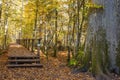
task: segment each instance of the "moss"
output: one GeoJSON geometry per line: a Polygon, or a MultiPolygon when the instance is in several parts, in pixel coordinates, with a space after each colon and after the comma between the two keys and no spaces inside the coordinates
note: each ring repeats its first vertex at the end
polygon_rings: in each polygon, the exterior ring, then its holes
{"type": "Polygon", "coordinates": [[[68,65],[71,66],[76,66],[78,62],[76,59],[73,58],[69,61],[68,65]]]}
{"type": "Polygon", "coordinates": [[[88,16],[97,12],[100,13],[98,12],[103,12],[104,8],[104,6],[96,4],[90,3],[86,3],[86,11],[85,16],[88,17],[88,16]]]}
{"type": "Polygon", "coordinates": [[[117,51],[116,62],[118,67],[120,68],[120,42],[119,40],[117,51]]]}
{"type": "Polygon", "coordinates": [[[79,48],[78,55],[77,53],[76,57],[73,57],[68,64],[70,65],[68,66],[80,66],[81,67],[83,60],[84,51],[80,49],[79,48]]]}
{"type": "Polygon", "coordinates": [[[92,46],[92,39],[89,43],[89,45],[87,45],[86,50],[84,53],[82,60],[83,58],[82,62],[83,60],[82,65],[81,67],[85,67],[86,68],[90,71],[93,69],[89,66],[91,66],[92,52],[91,50],[92,48],[91,44],[92,46]]]}
{"type": "Polygon", "coordinates": [[[106,32],[105,34],[106,31],[104,29],[100,28],[99,29],[96,33],[92,41],[93,43],[91,47],[92,47],[92,62],[91,66],[92,68],[92,72],[93,74],[106,73],[107,71],[108,66],[109,68],[109,63],[108,48],[108,43],[106,39],[106,32]]]}
{"type": "Polygon", "coordinates": [[[106,39],[106,31],[104,29],[100,28],[99,29],[96,33],[95,33],[93,38],[91,40],[89,48],[88,46],[88,51],[86,52],[88,52],[85,59],[86,60],[85,64],[86,66],[86,62],[90,67],[90,69],[89,69],[93,74],[106,73],[107,71],[108,66],[109,68],[109,63],[108,48],[108,43],[106,39]]]}
{"type": "Polygon", "coordinates": [[[109,61],[108,51],[109,45],[108,46],[108,41],[106,39],[106,31],[101,27],[99,27],[98,32],[97,30],[95,34],[94,32],[94,36],[90,41],[86,48],[87,49],[83,59],[83,64],[82,66],[86,68],[89,68],[89,72],[90,70],[93,74],[97,75],[98,74],[107,73],[107,69],[109,68],[110,62],[109,63],[110,59],[109,61]]]}
{"type": "Polygon", "coordinates": [[[87,3],[86,6],[86,7],[94,9],[102,9],[105,8],[101,5],[99,5],[91,3],[87,3]]]}

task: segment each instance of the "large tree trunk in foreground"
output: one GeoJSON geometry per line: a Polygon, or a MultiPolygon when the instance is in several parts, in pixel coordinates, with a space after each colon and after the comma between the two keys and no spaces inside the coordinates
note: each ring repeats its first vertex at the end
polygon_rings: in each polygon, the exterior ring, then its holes
{"type": "Polygon", "coordinates": [[[117,53],[116,57],[117,55],[116,59],[116,63],[119,68],[119,73],[120,71],[120,0],[117,0],[116,4],[117,2],[116,6],[117,5],[116,11],[118,12],[116,14],[117,18],[117,23],[118,21],[117,27],[117,31],[116,29],[117,35],[117,40],[118,44],[117,45],[117,50],[116,48],[117,52],[117,53]]]}
{"type": "Polygon", "coordinates": [[[95,75],[103,76],[104,72],[106,74],[110,72],[111,71],[117,73],[119,73],[120,63],[120,35],[119,37],[120,29],[120,8],[119,10],[120,4],[119,6],[120,2],[119,0],[92,0],[94,4],[102,5],[105,8],[102,10],[95,10],[90,16],[89,25],[87,33],[87,38],[85,46],[85,66],[90,67],[91,65],[92,71],[95,75]],[[92,62],[89,62],[90,61],[92,62]]]}

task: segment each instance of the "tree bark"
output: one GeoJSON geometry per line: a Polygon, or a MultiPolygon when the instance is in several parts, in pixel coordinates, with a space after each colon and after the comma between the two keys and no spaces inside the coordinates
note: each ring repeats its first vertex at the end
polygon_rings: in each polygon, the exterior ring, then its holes
{"type": "MultiPolygon", "coordinates": [[[[120,60],[118,58],[120,55],[119,49],[120,47],[120,36],[118,36],[118,35],[120,31],[120,11],[120,6],[117,5],[120,5],[120,1],[116,0],[92,0],[93,4],[102,5],[104,9],[103,10],[99,9],[95,9],[94,13],[91,14],[89,18],[89,26],[87,32],[87,37],[85,45],[85,60],[84,64],[90,67],[91,66],[93,74],[101,76],[105,73],[105,74],[112,71],[112,72],[119,73],[120,64],[120,60]],[[118,15],[119,17],[117,17],[118,15]]],[[[97,78],[100,79],[101,79],[101,77],[97,78]]]]}
{"type": "Polygon", "coordinates": [[[58,16],[58,12],[56,8],[55,11],[55,44],[54,51],[54,55],[52,56],[57,57],[57,30],[58,24],[57,20],[58,16]]]}
{"type": "Polygon", "coordinates": [[[33,34],[33,38],[37,39],[36,38],[36,32],[37,26],[38,14],[38,6],[39,8],[38,3],[40,1],[36,0],[35,4],[36,2],[36,6],[35,17],[34,27],[33,34]]]}

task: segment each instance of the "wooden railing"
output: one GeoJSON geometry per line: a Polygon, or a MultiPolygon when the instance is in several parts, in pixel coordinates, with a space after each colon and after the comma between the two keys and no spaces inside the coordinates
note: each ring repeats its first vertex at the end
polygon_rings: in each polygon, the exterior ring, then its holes
{"type": "Polygon", "coordinates": [[[42,38],[38,38],[40,39],[16,39],[16,43],[17,43],[24,46],[24,47],[33,52],[34,52],[34,49],[39,49],[40,47],[40,42],[42,38]]]}

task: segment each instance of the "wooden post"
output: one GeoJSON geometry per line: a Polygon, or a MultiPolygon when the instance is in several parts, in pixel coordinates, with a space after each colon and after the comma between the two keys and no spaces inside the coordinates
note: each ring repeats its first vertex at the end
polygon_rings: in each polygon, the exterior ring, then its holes
{"type": "Polygon", "coordinates": [[[34,49],[34,39],[32,39],[32,50],[31,48],[32,52],[34,52],[33,47],[34,49]]]}
{"type": "Polygon", "coordinates": [[[36,39],[38,40],[37,45],[37,54],[39,57],[40,60],[40,40],[42,39],[36,39]]]}
{"type": "Polygon", "coordinates": [[[26,44],[25,38],[24,41],[24,48],[26,44]]]}
{"type": "Polygon", "coordinates": [[[25,48],[27,48],[27,39],[25,39],[25,48]]]}
{"type": "Polygon", "coordinates": [[[22,39],[20,39],[20,45],[22,45],[22,39]]]}
{"type": "Polygon", "coordinates": [[[28,39],[26,39],[26,47],[28,50],[28,39]]]}
{"type": "Polygon", "coordinates": [[[23,45],[23,39],[21,39],[21,45],[23,45]]]}
{"type": "Polygon", "coordinates": [[[20,39],[18,39],[18,44],[20,44],[20,39]]]}
{"type": "Polygon", "coordinates": [[[29,51],[30,48],[30,39],[28,39],[28,44],[27,47],[29,51]]]}
{"type": "Polygon", "coordinates": [[[24,39],[22,39],[22,47],[24,44],[24,39]]]}
{"type": "Polygon", "coordinates": [[[16,43],[19,44],[19,39],[16,39],[16,43]]]}
{"type": "Polygon", "coordinates": [[[23,39],[23,46],[25,46],[25,39],[23,39]]]}
{"type": "Polygon", "coordinates": [[[30,39],[29,51],[30,50],[31,51],[32,39],[30,39]]]}
{"type": "Polygon", "coordinates": [[[37,50],[38,52],[37,54],[39,57],[40,53],[40,39],[36,39],[38,40],[37,45],[37,50]]]}

